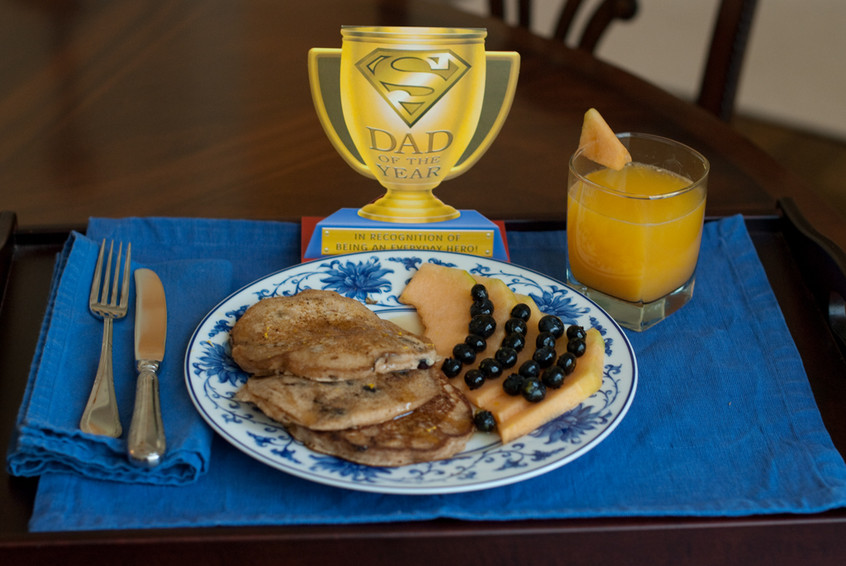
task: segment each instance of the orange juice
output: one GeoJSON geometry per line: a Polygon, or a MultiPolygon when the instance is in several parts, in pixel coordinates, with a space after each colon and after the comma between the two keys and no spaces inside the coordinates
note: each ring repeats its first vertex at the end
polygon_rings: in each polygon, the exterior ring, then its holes
{"type": "Polygon", "coordinates": [[[691,279],[698,258],[705,210],[705,186],[692,185],[691,180],[655,166],[631,163],[621,170],[599,169],[573,181],[568,193],[567,234],[570,269],[574,277],[586,286],[619,299],[635,303],[648,303],[668,295],[691,279]]]}

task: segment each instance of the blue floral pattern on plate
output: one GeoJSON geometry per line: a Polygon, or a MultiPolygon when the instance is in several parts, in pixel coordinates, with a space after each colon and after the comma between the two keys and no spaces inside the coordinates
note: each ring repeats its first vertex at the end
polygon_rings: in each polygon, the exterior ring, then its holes
{"type": "Polygon", "coordinates": [[[598,445],[623,419],[634,398],[638,376],[635,354],[619,326],[595,303],[556,280],[513,264],[461,254],[421,251],[379,251],[331,257],[293,266],[269,275],[245,287],[223,300],[201,321],[189,343],[185,359],[185,381],[193,403],[207,423],[228,442],[259,461],[295,476],[334,486],[383,493],[416,494],[452,493],[491,488],[531,478],[566,464],[598,445]],[[292,438],[283,427],[250,405],[233,399],[235,393],[248,377],[230,358],[229,330],[248,307],[265,297],[292,295],[309,288],[333,290],[361,301],[381,316],[413,329],[419,324],[414,310],[397,299],[419,266],[427,261],[464,269],[475,275],[500,278],[517,293],[531,296],[542,311],[560,316],[565,323],[599,328],[606,342],[606,361],[601,389],[578,407],[521,438],[503,446],[495,434],[476,433],[463,452],[450,459],[394,468],[365,466],[311,451],[292,438]]]}

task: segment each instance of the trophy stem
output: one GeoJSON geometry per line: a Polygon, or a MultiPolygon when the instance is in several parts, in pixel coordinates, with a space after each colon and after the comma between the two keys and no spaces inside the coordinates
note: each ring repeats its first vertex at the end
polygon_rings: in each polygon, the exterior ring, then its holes
{"type": "Polygon", "coordinates": [[[416,190],[412,191],[388,189],[384,196],[361,208],[358,213],[361,217],[382,222],[405,223],[427,223],[451,220],[459,217],[460,213],[457,209],[444,203],[433,195],[432,190],[416,190]]]}

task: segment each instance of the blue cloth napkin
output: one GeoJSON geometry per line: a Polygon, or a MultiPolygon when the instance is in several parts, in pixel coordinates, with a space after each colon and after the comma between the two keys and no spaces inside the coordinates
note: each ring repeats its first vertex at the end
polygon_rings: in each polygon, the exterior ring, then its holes
{"type": "MultiPolygon", "coordinates": [[[[246,272],[244,261],[249,255],[236,251],[225,257],[216,250],[232,248],[233,244],[216,233],[216,223],[188,222],[169,219],[131,219],[119,221],[93,218],[86,236],[73,232],[57,260],[49,301],[31,372],[7,459],[10,474],[22,476],[41,475],[50,472],[73,472],[85,477],[131,483],[182,484],[196,481],[209,467],[212,433],[194,409],[183,384],[182,363],[187,343],[198,320],[232,289],[248,281],[232,271],[246,272]],[[128,316],[114,323],[113,355],[115,388],[124,435],[116,439],[83,433],[77,427],[91,388],[99,356],[103,322],[89,312],[87,300],[101,238],[132,243],[133,268],[149,267],[159,275],[165,290],[168,313],[167,351],[159,372],[161,403],[168,447],[161,465],[153,469],[136,468],[127,462],[125,441],[134,402],[136,373],[134,362],[134,283],[128,316]]],[[[252,228],[236,223],[228,235],[236,237],[239,247],[252,241],[252,228]]],[[[266,256],[268,247],[277,255],[278,245],[255,245],[266,256]]],[[[292,258],[283,255],[274,259],[286,266],[292,258]]]]}
{"type": "MultiPolygon", "coordinates": [[[[824,428],[800,360],[741,217],[706,224],[693,302],[645,333],[626,332],[639,358],[640,384],[632,408],[617,429],[596,448],[561,468],[523,482],[479,492],[424,496],[382,495],[330,487],[293,477],[257,462],[215,437],[209,473],[187,486],[120,485],[65,473],[46,473],[41,478],[30,528],[38,531],[232,525],[328,524],[421,520],[440,518],[499,520],[613,516],[729,516],[784,512],[805,513],[846,506],[846,467],[824,428]]],[[[565,233],[554,231],[508,233],[512,261],[562,279],[564,274],[565,233]]],[[[253,261],[251,278],[279,269],[279,263],[253,261]]],[[[275,241],[282,248],[296,250],[298,243],[291,234],[275,241]]],[[[228,223],[219,223],[220,237],[226,237],[228,223]]]]}

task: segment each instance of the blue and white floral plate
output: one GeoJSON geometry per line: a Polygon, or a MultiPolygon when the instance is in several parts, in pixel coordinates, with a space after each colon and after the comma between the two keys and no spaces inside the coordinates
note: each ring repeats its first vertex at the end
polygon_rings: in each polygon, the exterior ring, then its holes
{"type": "Polygon", "coordinates": [[[186,384],[194,404],[207,423],[221,436],[249,456],[292,475],[333,486],[372,492],[403,494],[442,494],[485,489],[521,481],[548,472],[580,457],[599,444],[622,421],[634,398],[638,376],[635,354],[619,326],[598,305],[558,281],[513,264],[462,254],[420,251],[380,251],[337,256],[301,264],[273,273],[239,290],[222,301],[202,320],[189,343],[185,360],[186,384]],[[394,468],[365,466],[314,452],[292,438],[285,429],[249,404],[235,401],[233,395],[247,377],[229,357],[229,331],[243,311],[264,297],[294,294],[308,288],[327,289],[360,300],[381,316],[411,329],[420,329],[415,311],[397,300],[418,266],[426,261],[465,269],[473,274],[503,279],[515,292],[530,295],[544,312],[558,315],[566,323],[599,328],[606,342],[606,362],[601,390],[567,414],[504,446],[495,434],[476,433],[463,451],[451,459],[394,468]]]}

